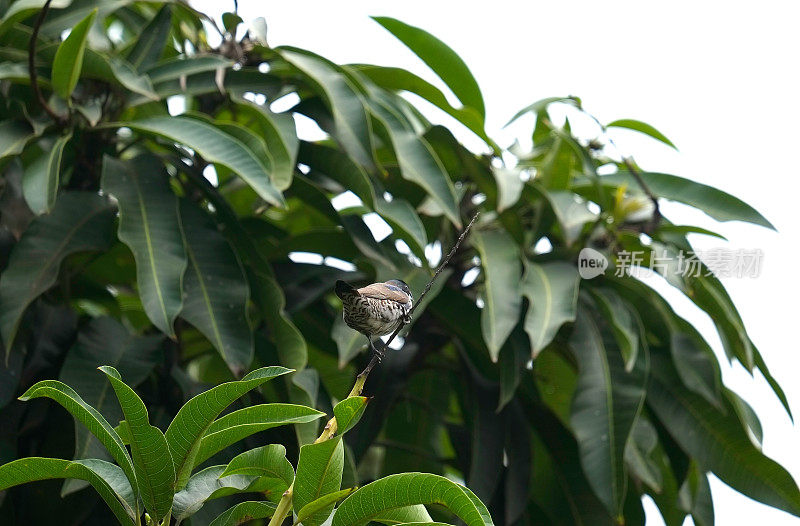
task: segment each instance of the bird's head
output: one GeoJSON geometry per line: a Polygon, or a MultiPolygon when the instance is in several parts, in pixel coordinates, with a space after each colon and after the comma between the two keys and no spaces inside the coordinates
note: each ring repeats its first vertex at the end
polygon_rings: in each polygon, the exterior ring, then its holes
{"type": "Polygon", "coordinates": [[[402,292],[403,292],[409,296],[409,298],[413,298],[413,296],[408,285],[404,281],[396,279],[392,279],[385,282],[384,284],[388,287],[393,288],[402,292]]]}

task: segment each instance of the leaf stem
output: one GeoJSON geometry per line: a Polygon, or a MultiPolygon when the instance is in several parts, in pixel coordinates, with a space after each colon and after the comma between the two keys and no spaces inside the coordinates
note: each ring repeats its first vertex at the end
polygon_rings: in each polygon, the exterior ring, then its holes
{"type": "Polygon", "coordinates": [[[52,109],[44,98],[38,83],[38,78],[35,66],[35,62],[36,46],[39,32],[52,0],[46,0],[38,15],[34,25],[32,35],[29,43],[28,64],[30,83],[36,97],[39,103],[45,111],[58,125],[62,127],[66,125],[66,119],[62,116],[58,114],[52,109]]]}

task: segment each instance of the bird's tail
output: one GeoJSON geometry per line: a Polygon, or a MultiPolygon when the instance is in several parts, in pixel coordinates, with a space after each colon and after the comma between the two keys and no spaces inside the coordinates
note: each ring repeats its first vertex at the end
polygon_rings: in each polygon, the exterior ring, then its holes
{"type": "Polygon", "coordinates": [[[335,284],[335,292],[338,297],[343,300],[354,295],[358,295],[357,289],[351,285],[341,280],[337,280],[335,284]]]}

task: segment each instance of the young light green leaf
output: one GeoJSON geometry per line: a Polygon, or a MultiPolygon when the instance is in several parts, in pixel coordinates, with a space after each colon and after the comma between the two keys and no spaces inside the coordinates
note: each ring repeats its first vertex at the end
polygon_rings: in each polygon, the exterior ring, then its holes
{"type": "MultiPolygon", "coordinates": [[[[309,504],[323,496],[340,490],[344,463],[344,450],[340,435],[332,439],[317,443],[305,445],[301,447],[294,487],[293,503],[296,509],[302,509],[309,504]]],[[[320,526],[328,517],[333,507],[333,502],[305,519],[304,526],[320,526]]]]}
{"type": "Polygon", "coordinates": [[[176,469],[177,479],[175,489],[181,489],[187,482],[195,463],[195,458],[200,447],[202,438],[214,420],[227,406],[250,390],[274,378],[290,372],[292,370],[277,366],[256,369],[239,381],[229,382],[217,386],[196,396],[183,405],[171,423],[166,433],[166,438],[176,469]]]}
{"type": "Polygon", "coordinates": [[[575,320],[580,279],[577,270],[573,265],[562,262],[552,262],[540,264],[528,262],[522,284],[522,294],[527,297],[529,304],[524,323],[524,327],[531,341],[532,356],[534,360],[542,350],[551,342],[562,325],[575,320]]]}
{"type": "Polygon", "coordinates": [[[184,488],[174,495],[171,513],[178,525],[188,517],[194,514],[204,505],[206,501],[226,495],[247,491],[257,477],[244,475],[224,476],[225,466],[212,466],[202,470],[191,476],[184,488]]]}
{"type": "Polygon", "coordinates": [[[23,194],[28,205],[36,214],[42,214],[51,211],[55,204],[60,183],[61,162],[64,150],[72,137],[71,132],[57,138],[48,151],[34,160],[25,170],[23,174],[23,194]]]}
{"type": "Polygon", "coordinates": [[[640,132],[664,143],[677,150],[677,147],[664,135],[651,125],[641,121],[633,119],[619,119],[621,120],[616,120],[606,125],[607,128],[610,127],[624,128],[640,132]]]}
{"type": "Polygon", "coordinates": [[[18,399],[25,401],[36,398],[46,397],[55,401],[64,407],[94,435],[105,447],[120,467],[135,489],[136,485],[136,477],[131,459],[121,439],[101,413],[87,403],[69,386],[57,380],[44,380],[35,384],[18,399]]]}
{"type": "Polygon", "coordinates": [[[469,526],[493,526],[492,519],[485,505],[467,488],[438,475],[423,473],[402,473],[388,476],[366,485],[355,492],[338,506],[331,526],[362,526],[373,520],[379,521],[379,516],[386,511],[404,506],[438,504],[446,507],[469,526]]]}
{"type": "Polygon", "coordinates": [[[342,435],[356,425],[360,419],[369,401],[369,397],[357,396],[345,398],[334,406],[334,413],[337,423],[337,434],[342,435]]]}
{"type": "Polygon", "coordinates": [[[373,19],[394,35],[410,49],[438,75],[463,104],[476,110],[481,119],[485,118],[485,108],[483,98],[477,82],[464,62],[451,48],[429,33],[421,29],[389,17],[373,17],[373,19]]]}
{"type": "Polygon", "coordinates": [[[206,431],[194,462],[196,466],[226,447],[252,434],[279,426],[290,424],[299,424],[312,422],[322,417],[324,413],[302,405],[274,403],[275,404],[262,404],[241,409],[227,414],[213,422],[206,431]]]}
{"type": "Polygon", "coordinates": [[[0,329],[7,352],[11,349],[23,314],[28,305],[55,283],[62,260],[73,253],[92,251],[106,251],[112,244],[114,211],[108,200],[94,193],[68,192],[59,197],[52,212],[34,219],[12,251],[6,268],[0,278],[0,329]]]}
{"type": "Polygon", "coordinates": [[[444,213],[456,227],[460,228],[461,224],[454,187],[442,163],[426,140],[415,132],[409,123],[405,121],[402,113],[385,94],[372,91],[370,110],[376,121],[380,125],[392,146],[400,168],[401,175],[406,179],[417,184],[427,191],[429,196],[440,206],[444,213]]]}
{"type": "Polygon", "coordinates": [[[605,339],[589,313],[583,309],[578,309],[574,330],[569,341],[578,364],[579,372],[571,409],[571,421],[580,452],[581,463],[587,478],[594,492],[614,517],[621,517],[627,480],[623,465],[626,442],[644,401],[646,376],[644,356],[636,372],[626,373],[619,350],[607,348],[605,339]]]}
{"type": "Polygon", "coordinates": [[[473,232],[473,242],[479,253],[484,274],[484,307],[481,314],[481,325],[485,341],[492,361],[496,362],[501,348],[518,321],[522,302],[519,286],[521,274],[521,266],[518,246],[504,230],[473,232]]]}
{"type": "Polygon", "coordinates": [[[673,368],[667,360],[659,356],[653,356],[653,375],[648,386],[647,403],[667,429],[674,440],[705,469],[709,470],[734,489],[760,502],[800,516],[800,490],[790,474],[776,462],[764,455],[754,446],[740,422],[732,405],[724,399],[725,411],[719,411],[701,397],[687,390],[679,388],[681,384],[673,368]]]}
{"type": "Polygon", "coordinates": [[[287,459],[285,447],[279,444],[271,444],[249,450],[234,457],[228,464],[220,477],[225,477],[231,475],[248,475],[280,479],[287,487],[294,482],[294,470],[291,464],[287,459]]]}
{"type": "Polygon", "coordinates": [[[168,514],[171,507],[176,477],[175,466],[166,440],[163,433],[149,423],[147,408],[135,392],[123,382],[118,372],[112,367],[99,367],[111,383],[126,419],[131,441],[130,447],[140,495],[145,507],[157,522],[168,514]]]}
{"type": "Polygon", "coordinates": [[[369,169],[374,166],[370,133],[370,126],[360,94],[356,91],[348,77],[338,70],[338,67],[322,58],[307,51],[294,48],[282,48],[278,51],[284,59],[306,75],[312,84],[322,95],[330,109],[334,120],[335,128],[334,136],[352,158],[369,169]]]}
{"type": "Polygon", "coordinates": [[[172,16],[170,4],[165,4],[148,23],[143,29],[127,56],[127,60],[133,68],[140,72],[157,63],[161,56],[167,43],[172,24],[172,16]]]}
{"type": "Polygon", "coordinates": [[[59,46],[53,62],[51,81],[55,92],[64,99],[68,101],[77,83],[81,72],[88,34],[97,14],[97,9],[93,9],[86,17],[73,27],[69,35],[59,46]]]}
{"type": "Polygon", "coordinates": [[[150,117],[141,120],[117,123],[117,126],[126,126],[141,132],[158,135],[186,145],[204,157],[207,161],[219,164],[235,172],[256,191],[259,196],[269,203],[281,207],[285,206],[284,198],[272,183],[264,165],[249,147],[236,138],[201,120],[185,116],[175,117],[150,117]]]}
{"type": "Polygon", "coordinates": [[[125,489],[126,479],[119,468],[109,463],[95,459],[78,461],[71,461],[51,458],[29,457],[10,462],[0,466],[0,491],[29,482],[50,479],[78,479],[88,481],[100,495],[122,525],[129,526],[134,526],[135,513],[134,506],[135,498],[129,484],[125,489]]]}
{"type": "Polygon", "coordinates": [[[331,493],[317,499],[306,505],[297,512],[297,516],[293,526],[296,526],[301,523],[305,523],[306,520],[318,514],[321,510],[325,510],[329,508],[337,502],[345,498],[355,491],[358,488],[349,488],[331,493]]]}
{"type": "Polygon", "coordinates": [[[132,251],[136,260],[137,282],[144,309],[153,324],[163,332],[174,338],[173,322],[183,306],[182,279],[188,262],[181,232],[178,201],[168,184],[168,175],[163,165],[156,157],[143,155],[123,162],[108,156],[104,157],[101,187],[116,198],[120,208],[120,220],[118,236],[132,251]]]}
{"type": "Polygon", "coordinates": [[[197,206],[185,200],[180,202],[181,225],[189,265],[183,280],[184,303],[181,315],[208,338],[237,377],[250,366],[253,355],[253,334],[248,322],[246,308],[251,293],[242,266],[233,250],[208,216],[197,206]]]}
{"type": "Polygon", "coordinates": [[[262,519],[272,517],[276,507],[273,503],[261,501],[246,501],[233,506],[221,514],[211,522],[209,526],[237,526],[255,519],[262,519]]]}

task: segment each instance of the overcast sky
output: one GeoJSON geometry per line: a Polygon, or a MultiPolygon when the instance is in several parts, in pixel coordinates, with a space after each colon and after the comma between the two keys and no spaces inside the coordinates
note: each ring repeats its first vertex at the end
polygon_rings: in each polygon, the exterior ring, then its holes
{"type": "MultiPolygon", "coordinates": [[[[754,279],[722,279],[741,313],[751,336],[784,389],[795,412],[800,413],[799,357],[797,332],[800,290],[797,275],[800,253],[799,163],[794,157],[800,148],[800,122],[798,61],[800,8],[793,2],[601,2],[421,1],[273,2],[239,0],[239,12],[246,21],[262,15],[268,21],[270,45],[289,44],[309,49],[337,62],[364,62],[404,67],[443,87],[425,65],[368,16],[388,15],[428,30],[456,50],[469,66],[482,88],[487,110],[487,131],[504,146],[530,133],[530,120],[504,131],[500,129],[517,110],[545,96],[580,95],[586,108],[606,123],[619,118],[636,118],[654,125],[679,147],[679,153],[633,133],[620,132],[614,136],[619,147],[646,169],[671,173],[716,186],[749,202],[777,226],[778,233],[742,223],[721,223],[671,203],[663,211],[675,223],[701,225],[724,234],[730,242],[698,237],[692,240],[700,248],[761,249],[764,254],[761,276],[754,279]]],[[[786,466],[796,480],[800,479],[800,436],[759,374],[752,378],[740,365],[729,367],[710,319],[679,294],[663,288],[678,312],[695,324],[714,347],[723,364],[723,381],[755,407],[764,427],[764,452],[786,466]]],[[[744,524],[797,525],[799,520],[739,495],[715,479],[711,482],[718,525],[744,524]]],[[[232,9],[233,1],[204,0],[191,3],[209,13],[232,9]]],[[[663,524],[651,501],[647,501],[648,524],[663,524]]],[[[457,135],[469,146],[480,147],[467,131],[457,135]]],[[[449,125],[452,121],[431,112],[432,118],[449,125]]]]}

